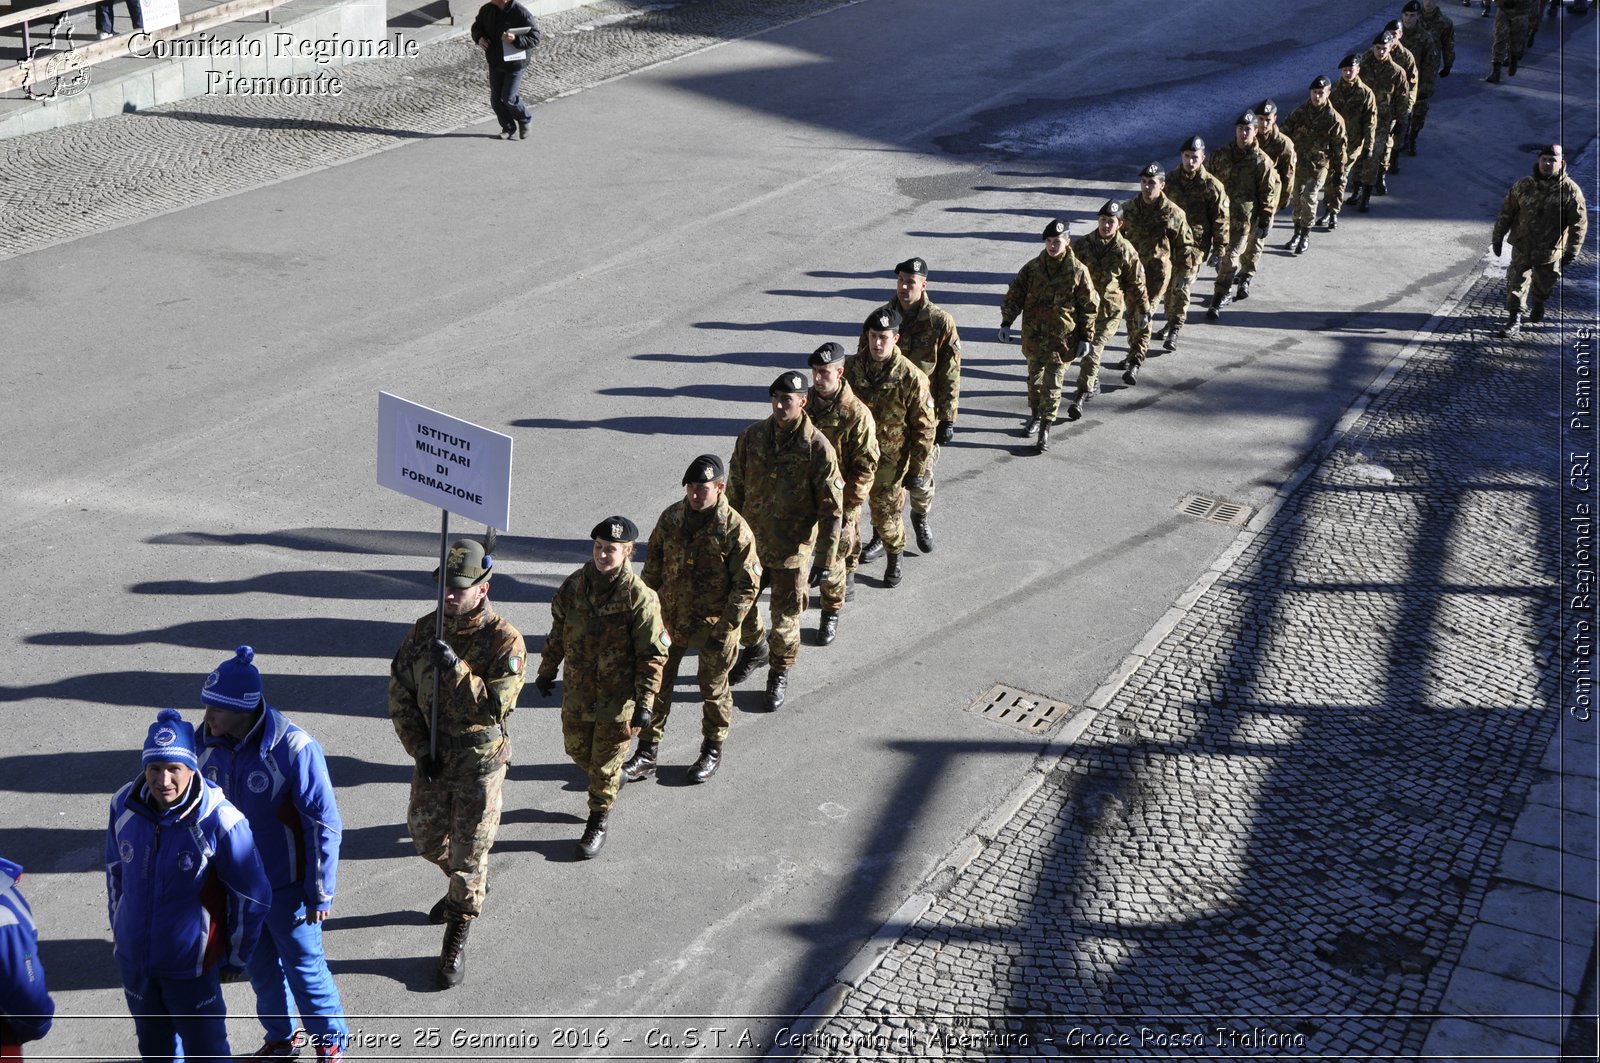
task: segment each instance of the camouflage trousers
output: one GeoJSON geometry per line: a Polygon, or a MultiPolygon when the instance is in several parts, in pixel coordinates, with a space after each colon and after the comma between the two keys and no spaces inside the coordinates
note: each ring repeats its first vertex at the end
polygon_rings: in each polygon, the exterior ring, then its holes
{"type": "Polygon", "coordinates": [[[940,448],[936,443],[932,448],[928,464],[925,481],[922,487],[907,487],[912,512],[925,514],[931,511],[935,493],[934,470],[940,455],[940,448]]]}
{"type": "MultiPolygon", "coordinates": [[[[1295,176],[1295,187],[1293,207],[1293,223],[1298,227],[1309,228],[1313,225],[1317,212],[1318,201],[1325,187],[1329,185],[1329,157],[1320,153],[1314,156],[1302,156],[1297,161],[1295,176]]],[[[1329,207],[1335,214],[1338,207],[1329,207]]]]}
{"type": "Polygon", "coordinates": [[[769,607],[771,623],[770,632],[764,631],[757,601],[745,616],[741,630],[740,645],[747,648],[759,645],[765,633],[769,647],[768,664],[772,668],[784,673],[790,670],[796,661],[800,644],[800,620],[809,600],[810,551],[802,551],[799,565],[794,568],[769,568],[763,565],[762,586],[771,588],[769,607]]]}
{"type": "Polygon", "coordinates": [[[1164,302],[1164,312],[1170,331],[1176,332],[1186,323],[1191,297],[1192,287],[1205,257],[1204,252],[1197,248],[1191,252],[1185,261],[1175,273],[1168,286],[1164,302]]]}
{"type": "Polygon", "coordinates": [[[419,854],[442,869],[448,877],[447,894],[448,919],[470,921],[482,913],[487,884],[487,858],[495,840],[502,812],[502,791],[507,769],[505,763],[487,774],[453,775],[430,781],[414,770],[407,819],[408,829],[419,854]]]}
{"type": "Polygon", "coordinates": [[[1129,338],[1127,364],[1136,366],[1144,363],[1149,347],[1152,330],[1151,321],[1156,308],[1161,305],[1172,274],[1171,262],[1165,257],[1157,255],[1142,259],[1145,269],[1147,302],[1145,312],[1140,319],[1130,318],[1128,322],[1129,338]]]}
{"type": "Polygon", "coordinates": [[[1271,234],[1270,223],[1267,234],[1263,236],[1255,224],[1246,224],[1247,236],[1237,262],[1238,273],[1244,276],[1253,276],[1257,269],[1266,243],[1271,234]]]}
{"type": "Polygon", "coordinates": [[[842,516],[837,560],[830,579],[821,583],[819,589],[821,609],[838,612],[842,609],[847,588],[847,577],[858,568],[861,553],[860,524],[861,506],[847,507],[842,516]]]}
{"type": "Polygon", "coordinates": [[[885,453],[880,454],[880,463],[869,495],[868,504],[873,532],[881,538],[888,552],[903,552],[906,540],[903,512],[909,493],[903,485],[899,453],[885,453]]]}
{"type": "MultiPolygon", "coordinates": [[[[1028,366],[1028,394],[1030,410],[1039,414],[1051,424],[1057,418],[1064,379],[1068,368],[1076,360],[1070,355],[1071,347],[1063,356],[1060,345],[1030,344],[1025,340],[1023,350],[1028,366]]],[[[1091,342],[1089,353],[1078,361],[1078,385],[1080,389],[1092,388],[1097,379],[1099,367],[1099,352],[1091,342]]]]}
{"type": "MultiPolygon", "coordinates": [[[[1090,342],[1090,359],[1095,369],[1088,386],[1092,387],[1093,382],[1097,377],[1107,343],[1117,335],[1123,323],[1125,307],[1119,292],[1111,298],[1102,298],[1099,311],[1093,325],[1093,335],[1090,342]]],[[[1080,365],[1079,386],[1084,387],[1084,370],[1080,365]]]]}
{"type": "Polygon", "coordinates": [[[707,629],[699,635],[684,642],[674,641],[668,652],[660,687],[653,706],[653,719],[645,741],[658,746],[664,736],[671,709],[675,685],[685,653],[691,649],[697,651],[697,678],[700,695],[703,702],[702,733],[704,738],[721,743],[726,739],[731,720],[732,700],[728,674],[737,653],[737,640],[729,636],[718,651],[706,647],[712,629],[707,629]]]}
{"type": "Polygon", "coordinates": [[[628,757],[634,733],[626,719],[618,721],[587,718],[563,707],[561,718],[564,748],[568,756],[587,773],[588,806],[591,811],[608,811],[612,806],[623,782],[622,767],[628,757]]]}
{"type": "Polygon", "coordinates": [[[1493,30],[1492,63],[1503,64],[1512,59],[1520,60],[1525,51],[1530,23],[1526,14],[1508,14],[1497,8],[1493,30]]]}
{"type": "Polygon", "coordinates": [[[1560,261],[1541,255],[1537,260],[1528,255],[1521,249],[1513,245],[1506,276],[1507,292],[1506,309],[1510,312],[1520,312],[1528,308],[1530,291],[1533,302],[1543,303],[1548,301],[1561,274],[1560,261]]]}
{"type": "Polygon", "coordinates": [[[1358,145],[1350,148],[1348,165],[1329,173],[1323,192],[1323,208],[1329,217],[1336,217],[1342,209],[1349,179],[1352,174],[1356,175],[1357,183],[1361,183],[1361,173],[1364,167],[1362,156],[1365,150],[1364,146],[1358,145]]]}
{"type": "Polygon", "coordinates": [[[1364,160],[1358,182],[1367,185],[1375,184],[1380,175],[1386,174],[1390,156],[1394,146],[1393,137],[1400,114],[1387,109],[1380,103],[1378,110],[1376,129],[1376,138],[1372,151],[1364,160]]]}
{"type": "Polygon", "coordinates": [[[1220,257],[1215,281],[1213,302],[1227,293],[1241,267],[1241,258],[1254,227],[1248,213],[1234,212],[1230,217],[1230,238],[1220,257]]]}
{"type": "Polygon", "coordinates": [[[1430,109],[1432,94],[1425,96],[1420,96],[1411,113],[1409,124],[1408,142],[1414,140],[1423,127],[1430,109]]]}

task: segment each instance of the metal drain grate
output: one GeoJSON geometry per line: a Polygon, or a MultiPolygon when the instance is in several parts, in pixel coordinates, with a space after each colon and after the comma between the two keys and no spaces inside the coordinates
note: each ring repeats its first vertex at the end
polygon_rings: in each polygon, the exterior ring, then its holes
{"type": "Polygon", "coordinates": [[[1070,714],[1071,706],[1001,684],[997,684],[970,704],[967,711],[998,723],[1029,733],[1043,732],[1054,726],[1070,714]]]}
{"type": "Polygon", "coordinates": [[[1197,495],[1190,495],[1183,498],[1177,506],[1179,512],[1207,521],[1228,525],[1243,525],[1250,517],[1252,513],[1251,507],[1239,503],[1197,495]]]}

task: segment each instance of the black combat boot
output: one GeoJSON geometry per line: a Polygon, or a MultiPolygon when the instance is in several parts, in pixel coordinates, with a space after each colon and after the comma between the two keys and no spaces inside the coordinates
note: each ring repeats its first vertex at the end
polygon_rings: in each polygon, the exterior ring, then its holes
{"type": "Polygon", "coordinates": [[[465,947],[471,923],[463,920],[452,920],[447,924],[437,972],[438,984],[441,989],[453,988],[463,982],[466,966],[465,947]]]}
{"type": "Polygon", "coordinates": [[[928,516],[926,512],[919,513],[913,510],[911,514],[911,522],[919,551],[924,554],[932,552],[935,544],[928,522],[928,516]]]}
{"type": "Polygon", "coordinates": [[[823,609],[821,613],[818,635],[818,643],[823,646],[830,645],[836,640],[839,614],[837,610],[823,609]]]}
{"type": "MultiPolygon", "coordinates": [[[[1497,84],[1501,82],[1501,64],[1496,61],[1493,65],[1491,74],[1484,80],[1488,83],[1497,84]]],[[[1485,14],[1488,14],[1486,9],[1485,14]]]]}
{"type": "Polygon", "coordinates": [[[1301,227],[1294,253],[1297,255],[1305,253],[1308,250],[1310,227],[1301,227]]]}
{"type": "Polygon", "coordinates": [[[758,643],[755,645],[742,648],[734,664],[730,670],[728,678],[730,685],[736,685],[745,681],[752,675],[756,667],[763,647],[758,643]]]}
{"type": "Polygon", "coordinates": [[[1361,185],[1360,197],[1357,206],[1358,212],[1364,214],[1369,212],[1370,208],[1369,203],[1373,190],[1373,186],[1368,184],[1361,185]]]}
{"type": "Polygon", "coordinates": [[[1359,201],[1361,195],[1361,191],[1363,186],[1359,184],[1352,186],[1352,190],[1345,200],[1345,204],[1353,204],[1359,201]]]}
{"type": "Polygon", "coordinates": [[[1387,195],[1388,191],[1386,183],[1385,174],[1381,173],[1377,176],[1376,184],[1369,186],[1372,189],[1371,194],[1381,196],[1387,195]]]}
{"type": "Polygon", "coordinates": [[[1172,323],[1169,321],[1160,329],[1153,332],[1151,338],[1152,342],[1165,340],[1172,330],[1172,323]]]}
{"type": "Polygon", "coordinates": [[[598,854],[604,843],[608,824],[609,810],[596,811],[592,810],[589,815],[585,830],[577,844],[576,851],[580,859],[592,859],[598,854]]]}
{"type": "Polygon", "coordinates": [[[1138,379],[1138,374],[1142,365],[1129,362],[1125,370],[1122,375],[1122,379],[1125,384],[1129,386],[1136,386],[1138,379]]]}
{"type": "Polygon", "coordinates": [[[1512,339],[1521,337],[1522,333],[1523,316],[1520,311],[1510,311],[1508,315],[1508,321],[1502,332],[1503,337],[1512,339]]]}
{"type": "Polygon", "coordinates": [[[634,754],[625,764],[622,771],[623,779],[628,782],[637,782],[655,773],[657,765],[657,747],[655,743],[641,740],[634,754]]]}
{"type": "Polygon", "coordinates": [[[1174,323],[1169,329],[1163,343],[1163,350],[1168,353],[1174,352],[1177,348],[1177,339],[1178,335],[1181,330],[1181,325],[1174,323]]]}
{"type": "Polygon", "coordinates": [[[902,579],[901,564],[902,554],[897,551],[892,551],[887,554],[886,566],[883,578],[886,586],[891,587],[898,586],[902,579]]]}
{"type": "Polygon", "coordinates": [[[708,780],[719,767],[722,755],[722,742],[704,739],[698,759],[689,767],[688,776],[691,783],[702,783],[708,780]]]}
{"type": "Polygon", "coordinates": [[[873,535],[864,547],[860,556],[860,561],[867,562],[875,560],[884,554],[884,542],[875,530],[873,535]]]}
{"type": "Polygon", "coordinates": [[[1333,212],[1328,214],[1325,229],[1329,232],[1335,231],[1337,227],[1337,213],[1333,212]]]}
{"type": "Polygon", "coordinates": [[[1022,434],[1025,436],[1032,435],[1036,430],[1040,422],[1041,417],[1040,412],[1036,409],[1030,409],[1030,415],[1025,421],[1022,426],[1022,434]]]}
{"type": "Polygon", "coordinates": [[[1079,387],[1067,408],[1067,419],[1074,422],[1082,417],[1083,408],[1093,396],[1099,392],[1098,380],[1089,390],[1079,387]]]}
{"type": "Polygon", "coordinates": [[[1237,284],[1237,289],[1234,296],[1234,301],[1243,301],[1249,298],[1250,292],[1251,274],[1246,273],[1240,275],[1237,284]]]}
{"type": "Polygon", "coordinates": [[[1544,319],[1545,307],[1545,302],[1536,299],[1532,301],[1530,313],[1527,320],[1532,323],[1539,323],[1544,319]]]}
{"type": "Polygon", "coordinates": [[[1297,243],[1300,229],[1299,225],[1295,225],[1291,237],[1281,248],[1287,251],[1294,251],[1297,243]]]}
{"type": "MultiPolygon", "coordinates": [[[[781,708],[785,701],[787,682],[787,673],[774,668],[769,670],[766,687],[766,706],[768,711],[776,711],[781,708]]],[[[891,559],[897,559],[899,555],[891,554],[891,559]]]]}

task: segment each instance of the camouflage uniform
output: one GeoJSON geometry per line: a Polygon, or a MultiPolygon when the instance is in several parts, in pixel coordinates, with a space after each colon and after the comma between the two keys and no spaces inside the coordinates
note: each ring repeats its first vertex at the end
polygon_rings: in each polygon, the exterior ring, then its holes
{"type": "MultiPolygon", "coordinates": [[[[1271,214],[1289,203],[1293,194],[1297,158],[1294,144],[1281,128],[1275,127],[1270,130],[1261,130],[1258,134],[1255,143],[1272,163],[1277,179],[1278,194],[1271,214]]],[[[1250,227],[1245,246],[1239,262],[1239,270],[1245,276],[1252,276],[1256,272],[1266,239],[1255,227],[1250,227]]]]}
{"type": "Polygon", "coordinates": [[[1202,166],[1191,176],[1180,169],[1169,176],[1165,194],[1184,211],[1194,236],[1187,260],[1175,266],[1178,272],[1168,290],[1165,311],[1170,330],[1177,332],[1187,320],[1191,289],[1208,254],[1220,259],[1229,244],[1229,203],[1226,191],[1220,182],[1202,166]]]}
{"type": "Polygon", "coordinates": [[[565,752],[588,775],[588,806],[591,812],[609,812],[622,784],[622,771],[633,737],[632,719],[637,706],[654,703],[671,643],[662,621],[658,597],[626,564],[608,579],[589,561],[565,580],[551,602],[551,628],[544,647],[538,675],[539,682],[553,682],[560,667],[564,673],[561,719],[565,752]]]}
{"type": "MultiPolygon", "coordinates": [[[[1325,186],[1343,186],[1347,157],[1345,122],[1332,103],[1318,106],[1308,100],[1293,111],[1283,124],[1283,130],[1296,144],[1297,168],[1292,186],[1294,197],[1293,223],[1299,228],[1310,229],[1315,219],[1319,194],[1325,186]]],[[[1336,213],[1337,208],[1330,206],[1330,212],[1336,213]]]]}
{"type": "Polygon", "coordinates": [[[1240,257],[1254,231],[1257,219],[1270,219],[1276,208],[1280,194],[1279,179],[1271,161],[1255,144],[1240,148],[1235,138],[1223,146],[1207,160],[1207,167],[1224,187],[1230,207],[1230,237],[1220,258],[1214,289],[1213,306],[1227,293],[1242,265],[1240,257]]]}
{"type": "Polygon", "coordinates": [[[1537,18],[1538,12],[1535,0],[1498,0],[1493,32],[1492,61],[1495,66],[1519,62],[1524,53],[1530,25],[1530,17],[1537,18]]]}
{"type": "Polygon", "coordinates": [[[1144,267],[1135,249],[1119,231],[1106,240],[1096,230],[1077,240],[1070,248],[1089,273],[1099,297],[1099,307],[1091,340],[1090,359],[1097,370],[1102,358],[1105,345],[1118,329],[1125,311],[1135,325],[1140,316],[1149,313],[1144,267]]]}
{"type": "Polygon", "coordinates": [[[1407,88],[1404,106],[1394,116],[1394,124],[1390,137],[1387,173],[1398,173],[1396,158],[1407,141],[1411,118],[1418,101],[1420,88],[1420,73],[1418,59],[1409,46],[1398,40],[1392,45],[1390,58],[1399,66],[1405,75],[1407,88]]]}
{"type": "Polygon", "coordinates": [[[1131,365],[1143,365],[1151,336],[1149,317],[1162,302],[1174,272],[1174,260],[1182,267],[1190,260],[1195,238],[1184,211],[1163,193],[1152,202],[1146,202],[1140,194],[1124,203],[1124,220],[1121,234],[1133,246],[1141,261],[1145,276],[1146,310],[1142,321],[1135,321],[1131,328],[1128,360],[1131,365]]]}
{"type": "Polygon", "coordinates": [[[1424,6],[1421,15],[1420,24],[1424,26],[1437,42],[1442,58],[1442,72],[1449,71],[1455,62],[1455,28],[1452,21],[1440,7],[1436,6],[1431,10],[1424,6]]]}
{"type": "Polygon", "coordinates": [[[890,554],[902,553],[906,541],[902,512],[907,496],[905,480],[926,474],[933,451],[936,421],[929,383],[925,374],[900,353],[898,348],[881,364],[861,354],[847,360],[844,380],[872,413],[880,456],[869,499],[872,526],[890,554]]]}
{"type": "Polygon", "coordinates": [[[1561,275],[1564,256],[1575,255],[1582,247],[1587,231],[1587,213],[1583,192],[1564,170],[1548,178],[1539,175],[1536,162],[1534,173],[1517,181],[1506,196],[1493,230],[1492,243],[1509,238],[1513,249],[1507,273],[1507,311],[1519,314],[1527,304],[1530,280],[1532,301],[1538,305],[1547,301],[1561,275]]]}
{"type": "Polygon", "coordinates": [[[681,499],[662,512],[649,539],[648,555],[640,578],[658,595],[662,618],[671,641],[654,707],[651,727],[643,742],[656,747],[664,735],[680,664],[687,650],[697,650],[697,678],[703,703],[702,737],[720,743],[725,740],[731,719],[732,699],[728,678],[738,645],[734,636],[759,595],[761,572],[753,531],[723,496],[705,512],[694,511],[681,499]]]}
{"type": "MultiPolygon", "coordinates": [[[[1011,283],[1001,310],[1002,327],[1008,328],[1018,316],[1022,317],[1021,340],[1022,352],[1028,364],[1028,407],[1052,423],[1057,415],[1065,368],[1075,359],[1078,342],[1090,340],[1101,301],[1086,267],[1076,258],[1070,245],[1059,259],[1051,258],[1046,251],[1024,264],[1011,283]]],[[[1098,373],[1098,358],[1092,348],[1079,367],[1078,387],[1086,393],[1093,389],[1098,373]]]]}
{"type": "Polygon", "coordinates": [[[1412,150],[1417,136],[1425,123],[1429,111],[1431,98],[1435,94],[1441,59],[1441,46],[1419,18],[1414,27],[1406,31],[1405,38],[1407,46],[1416,61],[1418,79],[1415,102],[1412,106],[1403,146],[1408,150],[1412,150]]]}
{"type": "MultiPolygon", "coordinates": [[[[444,616],[444,638],[462,662],[449,673],[441,675],[437,780],[429,781],[418,767],[413,773],[407,822],[417,852],[448,875],[446,908],[452,921],[468,921],[481,914],[486,890],[488,853],[494,842],[502,810],[502,787],[512,749],[505,727],[524,682],[526,646],[517,629],[497,614],[488,600],[467,616],[444,616]]],[[[428,753],[434,674],[432,652],[437,614],[431,613],[417,620],[392,660],[388,707],[392,723],[408,755],[418,759],[428,753]]]]}
{"type": "MultiPolygon", "coordinates": [[[[958,416],[960,389],[960,339],[953,317],[935,304],[924,293],[916,306],[909,310],[902,309],[897,299],[892,299],[880,309],[901,314],[903,319],[899,331],[898,348],[903,356],[927,376],[937,421],[954,424],[958,416]]],[[[926,481],[921,488],[908,488],[911,508],[916,513],[931,512],[935,489],[933,473],[940,455],[940,447],[934,444],[926,471],[926,481]]],[[[856,353],[858,357],[867,355],[866,329],[863,325],[856,353]]]]}
{"type": "Polygon", "coordinates": [[[848,577],[858,568],[861,550],[859,526],[861,507],[868,499],[881,458],[872,413],[844,380],[832,398],[824,398],[813,388],[809,391],[806,411],[812,422],[833,447],[843,480],[841,529],[836,564],[829,570],[830,578],[820,585],[821,609],[836,611],[843,609],[848,577]]]}
{"type": "Polygon", "coordinates": [[[1376,99],[1377,115],[1374,141],[1359,178],[1360,183],[1368,185],[1375,184],[1379,176],[1386,173],[1393,145],[1393,134],[1399,120],[1409,108],[1410,88],[1403,68],[1392,59],[1379,58],[1375,46],[1364,55],[1360,68],[1360,78],[1373,92],[1376,99]]]}
{"type": "MultiPolygon", "coordinates": [[[[1336,217],[1343,205],[1346,183],[1350,174],[1359,165],[1364,173],[1368,157],[1374,152],[1378,122],[1378,107],[1376,95],[1359,77],[1352,83],[1341,76],[1332,86],[1329,104],[1338,111],[1344,123],[1347,165],[1330,173],[1323,200],[1324,207],[1330,217],[1336,217]]],[[[1358,183],[1365,182],[1365,176],[1357,174],[1358,183]]]]}
{"type": "MultiPolygon", "coordinates": [[[[781,674],[790,671],[798,655],[800,618],[809,598],[807,582],[814,557],[824,569],[836,565],[843,484],[833,447],[806,416],[794,430],[784,430],[772,416],[747,427],[738,437],[728,469],[727,501],[748,523],[755,536],[764,584],[771,587],[768,667],[781,674]]],[[[744,616],[740,641],[743,648],[758,646],[764,633],[758,607],[752,606],[744,616]]]]}

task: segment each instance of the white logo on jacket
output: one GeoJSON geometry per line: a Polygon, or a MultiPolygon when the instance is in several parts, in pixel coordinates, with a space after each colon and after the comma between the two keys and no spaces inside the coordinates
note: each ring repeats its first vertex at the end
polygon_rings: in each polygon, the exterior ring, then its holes
{"type": "Polygon", "coordinates": [[[267,773],[263,771],[254,771],[247,777],[246,786],[252,793],[259,794],[266,792],[270,785],[270,779],[267,773]]]}

